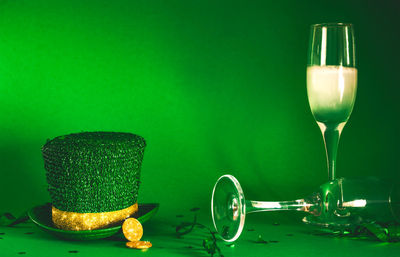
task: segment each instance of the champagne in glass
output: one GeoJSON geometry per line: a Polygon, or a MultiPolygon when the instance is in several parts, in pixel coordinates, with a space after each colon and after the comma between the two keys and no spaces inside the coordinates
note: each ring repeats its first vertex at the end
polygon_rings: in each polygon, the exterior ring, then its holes
{"type": "Polygon", "coordinates": [[[328,176],[329,180],[334,180],[336,176],[336,158],[339,139],[344,126],[349,118],[353,108],[355,100],[357,88],[357,70],[355,66],[355,49],[353,32],[353,28],[352,24],[334,23],[311,25],[311,33],[308,57],[307,78],[307,90],[310,107],[314,117],[322,132],[326,151],[328,167],[328,176]]]}

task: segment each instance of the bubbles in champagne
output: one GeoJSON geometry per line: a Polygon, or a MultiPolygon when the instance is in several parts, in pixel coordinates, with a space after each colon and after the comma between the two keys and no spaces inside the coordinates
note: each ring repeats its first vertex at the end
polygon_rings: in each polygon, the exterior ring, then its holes
{"type": "Polygon", "coordinates": [[[338,124],[347,121],[350,115],[354,105],[357,87],[357,69],[348,67],[338,66],[312,66],[307,68],[307,87],[309,103],[313,114],[316,120],[323,123],[327,123],[338,124]]]}

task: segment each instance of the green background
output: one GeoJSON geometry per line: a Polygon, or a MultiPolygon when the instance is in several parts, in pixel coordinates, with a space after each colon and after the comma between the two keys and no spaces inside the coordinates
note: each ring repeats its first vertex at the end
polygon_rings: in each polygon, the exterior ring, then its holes
{"type": "Polygon", "coordinates": [[[197,206],[208,212],[212,188],[219,175],[233,173],[241,182],[247,197],[259,200],[291,199],[305,196],[327,180],[325,154],[321,135],[308,106],[306,91],[306,68],[309,27],[312,23],[344,21],[354,23],[355,27],[359,78],[357,100],[351,117],[343,132],[338,155],[337,176],[357,176],[372,175],[399,179],[399,98],[398,67],[400,38],[399,31],[399,7],[395,2],[375,1],[113,1],[0,1],[0,193],[1,199],[0,212],[9,211],[18,214],[34,205],[49,201],[40,148],[48,138],[79,131],[120,131],[136,133],[144,137],[148,143],[142,168],[142,183],[139,196],[141,202],[161,202],[160,212],[166,215],[197,206]]]}

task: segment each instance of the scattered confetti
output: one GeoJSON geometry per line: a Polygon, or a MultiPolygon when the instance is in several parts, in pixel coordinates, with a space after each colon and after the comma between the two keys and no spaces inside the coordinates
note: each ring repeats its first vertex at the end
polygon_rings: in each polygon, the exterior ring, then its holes
{"type": "Polygon", "coordinates": [[[10,227],[20,223],[28,219],[27,215],[25,213],[21,215],[21,216],[17,218],[13,215],[12,214],[7,212],[8,213],[0,213],[0,226],[10,226],[10,227]]]}
{"type": "Polygon", "coordinates": [[[267,241],[263,239],[261,235],[258,235],[258,237],[256,241],[255,242],[259,244],[268,244],[268,242],[267,241]]]}
{"type": "MultiPolygon", "coordinates": [[[[203,229],[206,229],[208,233],[209,231],[210,236],[202,240],[202,245],[205,251],[212,256],[216,255],[217,253],[220,257],[224,257],[220,249],[217,244],[216,232],[213,231],[209,228],[197,222],[197,215],[195,212],[193,222],[182,222],[177,226],[176,227],[176,232],[177,238],[182,239],[184,234],[185,235],[191,232],[192,232],[195,227],[203,229]]],[[[199,210],[199,208],[192,208],[191,211],[195,211],[199,210]]],[[[186,248],[190,249],[194,247],[188,246],[184,248],[186,248]]]]}
{"type": "Polygon", "coordinates": [[[220,249],[216,243],[215,232],[212,233],[212,237],[210,237],[206,239],[204,239],[202,244],[207,253],[213,256],[218,252],[219,255],[223,257],[223,256],[220,249]]]}
{"type": "Polygon", "coordinates": [[[15,217],[10,213],[4,213],[4,215],[3,213],[4,217],[7,217],[5,218],[12,220],[17,218],[15,217]]]}

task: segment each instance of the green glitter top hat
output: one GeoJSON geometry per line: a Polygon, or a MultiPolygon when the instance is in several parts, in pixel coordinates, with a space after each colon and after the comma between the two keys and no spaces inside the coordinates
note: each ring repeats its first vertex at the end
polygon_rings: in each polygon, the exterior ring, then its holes
{"type": "Polygon", "coordinates": [[[110,212],[126,208],[136,203],[140,181],[140,169],[146,144],[144,138],[135,134],[111,132],[83,132],[57,137],[47,142],[42,148],[47,181],[49,185],[49,191],[53,206],[62,211],[85,213],[110,212]]]}

